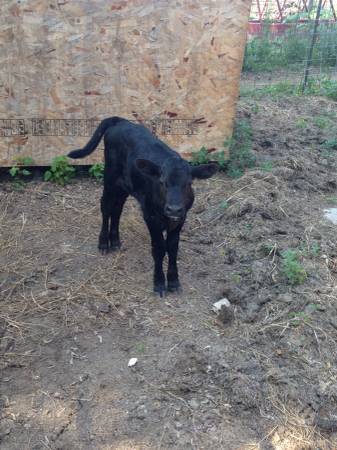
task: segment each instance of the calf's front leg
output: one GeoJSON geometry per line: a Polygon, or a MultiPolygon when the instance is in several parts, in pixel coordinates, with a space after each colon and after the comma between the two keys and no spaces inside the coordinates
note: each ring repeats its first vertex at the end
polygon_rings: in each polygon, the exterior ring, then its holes
{"type": "Polygon", "coordinates": [[[180,234],[181,229],[183,225],[179,225],[173,231],[168,231],[167,236],[166,244],[168,256],[168,264],[167,279],[168,283],[167,287],[168,291],[173,292],[178,291],[180,287],[177,264],[177,257],[179,244],[180,234]]]}
{"type": "Polygon", "coordinates": [[[159,294],[162,298],[164,294],[166,289],[165,282],[165,276],[163,270],[163,260],[165,256],[166,250],[165,241],[163,237],[163,234],[159,226],[154,221],[150,220],[146,220],[147,225],[151,236],[152,254],[154,262],[154,274],[153,278],[154,286],[154,292],[159,294]]]}

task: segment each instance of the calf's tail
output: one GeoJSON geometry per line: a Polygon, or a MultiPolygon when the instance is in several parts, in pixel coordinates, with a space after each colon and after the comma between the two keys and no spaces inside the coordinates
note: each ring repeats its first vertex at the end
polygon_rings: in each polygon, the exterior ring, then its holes
{"type": "Polygon", "coordinates": [[[115,125],[123,119],[116,117],[113,117],[102,120],[101,122],[95,131],[93,135],[86,145],[81,149],[71,151],[68,155],[71,158],[75,159],[79,158],[83,158],[91,154],[97,147],[108,128],[115,125]]]}

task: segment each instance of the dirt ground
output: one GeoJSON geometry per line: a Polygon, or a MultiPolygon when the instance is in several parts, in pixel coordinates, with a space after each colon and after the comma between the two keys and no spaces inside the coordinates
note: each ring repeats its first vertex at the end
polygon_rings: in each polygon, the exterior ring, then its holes
{"type": "Polygon", "coordinates": [[[136,203],[131,199],[125,207],[121,228],[123,247],[120,252],[102,256],[97,252],[97,240],[100,227],[99,199],[101,194],[101,184],[88,179],[78,179],[63,188],[36,180],[28,183],[23,191],[15,191],[9,182],[2,182],[0,196],[0,333],[1,337],[0,445],[3,450],[82,449],[116,450],[137,449],[314,450],[337,449],[337,333],[336,288],[337,266],[336,226],[324,218],[323,210],[337,203],[336,150],[323,143],[337,137],[337,105],[322,98],[292,98],[255,100],[247,98],[240,100],[238,117],[251,120],[257,166],[238,179],[231,179],[223,174],[196,184],[196,200],[182,235],[179,263],[183,293],[159,299],[152,294],[152,263],[148,235],[136,203]],[[283,252],[293,248],[308,276],[303,283],[291,285],[285,274],[283,252]],[[226,296],[232,305],[218,318],[212,310],[212,303],[226,296]],[[135,367],[127,367],[131,357],[139,358],[135,367]]]}

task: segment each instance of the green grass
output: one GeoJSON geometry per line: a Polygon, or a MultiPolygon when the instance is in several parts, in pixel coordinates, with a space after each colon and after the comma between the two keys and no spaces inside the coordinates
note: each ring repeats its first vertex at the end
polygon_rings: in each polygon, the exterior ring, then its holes
{"type": "Polygon", "coordinates": [[[267,172],[271,172],[273,168],[273,163],[270,161],[265,161],[261,163],[260,168],[262,171],[267,172]]]}
{"type": "Polygon", "coordinates": [[[240,90],[240,97],[247,97],[257,99],[261,99],[267,96],[276,99],[280,97],[287,96],[295,96],[300,94],[299,87],[289,82],[281,82],[266,86],[254,87],[255,88],[247,87],[242,87],[240,90]]]}
{"type": "MultiPolygon", "coordinates": [[[[323,96],[333,100],[337,101],[337,81],[324,79],[325,80],[312,80],[310,79],[307,87],[304,93],[302,95],[301,87],[297,84],[292,83],[287,81],[273,84],[266,86],[255,87],[253,88],[244,86],[240,88],[240,96],[258,100],[263,98],[266,96],[273,99],[278,99],[282,97],[307,95],[318,96],[323,96]]],[[[319,124],[322,124],[321,120],[319,124]]]]}
{"type": "Polygon", "coordinates": [[[237,178],[243,175],[245,169],[255,167],[256,159],[252,152],[252,129],[250,121],[247,119],[241,119],[235,123],[232,138],[224,144],[228,146],[229,156],[226,166],[226,171],[229,176],[233,178],[237,178]]]}
{"type": "Polygon", "coordinates": [[[318,116],[313,119],[313,121],[314,125],[320,129],[324,129],[328,126],[329,122],[329,121],[326,117],[322,116],[318,116]]]}

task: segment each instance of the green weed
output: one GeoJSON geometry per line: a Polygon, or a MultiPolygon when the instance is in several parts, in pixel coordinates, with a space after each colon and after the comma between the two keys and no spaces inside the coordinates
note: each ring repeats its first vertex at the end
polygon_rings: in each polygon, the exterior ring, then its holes
{"type": "Polygon", "coordinates": [[[335,138],[334,138],[326,140],[322,145],[322,148],[329,150],[337,150],[337,139],[335,138]]]}
{"type": "Polygon", "coordinates": [[[270,161],[265,161],[261,163],[260,167],[262,171],[266,172],[270,172],[273,168],[273,163],[270,161]]]}
{"type": "Polygon", "coordinates": [[[145,347],[144,343],[138,343],[136,346],[136,348],[137,352],[143,354],[145,351],[145,347]]]}
{"type": "Polygon", "coordinates": [[[220,206],[219,204],[220,209],[224,210],[228,209],[229,205],[229,203],[225,200],[223,200],[220,204],[220,206]]]}
{"type": "Polygon", "coordinates": [[[89,169],[89,172],[90,176],[91,176],[97,180],[100,181],[103,179],[104,173],[104,163],[95,163],[97,164],[93,164],[89,169]]]}
{"type": "Polygon", "coordinates": [[[199,165],[208,163],[210,160],[209,153],[205,147],[203,145],[200,150],[192,153],[192,155],[191,164],[196,166],[199,165]]]}
{"type": "Polygon", "coordinates": [[[326,96],[326,97],[335,101],[337,101],[337,81],[331,80],[326,80],[321,82],[321,91],[322,95],[326,96]]]}
{"type": "Polygon", "coordinates": [[[291,250],[289,249],[282,253],[282,259],[283,257],[282,266],[282,270],[283,274],[287,277],[289,284],[294,285],[303,283],[307,279],[307,274],[305,270],[302,266],[299,260],[301,254],[296,250],[291,250]]]}
{"type": "Polygon", "coordinates": [[[289,313],[289,317],[291,320],[291,322],[290,322],[292,326],[296,327],[302,324],[302,323],[306,323],[309,322],[310,318],[308,314],[307,314],[303,311],[299,311],[301,312],[293,312],[289,313]]]}
{"type": "Polygon", "coordinates": [[[272,253],[275,254],[277,250],[277,245],[275,242],[274,244],[270,243],[265,243],[261,245],[260,249],[265,256],[270,256],[272,253]]]}
{"type": "Polygon", "coordinates": [[[14,164],[8,171],[11,176],[13,180],[14,186],[17,189],[22,189],[25,183],[24,178],[30,176],[31,172],[27,167],[34,165],[34,161],[33,158],[29,157],[21,156],[23,157],[16,157],[14,160],[14,164]]]}
{"type": "Polygon", "coordinates": [[[296,122],[296,127],[302,129],[306,128],[307,124],[307,119],[305,118],[299,118],[296,122]]]}
{"type": "Polygon", "coordinates": [[[322,116],[316,116],[313,121],[314,125],[321,129],[325,129],[328,125],[329,122],[327,118],[322,116]]]}
{"type": "Polygon", "coordinates": [[[70,165],[68,157],[64,156],[58,156],[53,159],[50,169],[45,172],[44,177],[44,181],[50,181],[63,186],[71,180],[75,175],[76,171],[74,167],[70,165]]]}
{"type": "Polygon", "coordinates": [[[192,165],[196,165],[205,164],[211,161],[216,161],[219,165],[220,170],[226,171],[229,176],[233,178],[237,178],[241,176],[246,168],[254,167],[255,163],[255,156],[251,153],[252,143],[252,130],[250,122],[246,119],[241,119],[235,123],[232,138],[227,140],[223,145],[228,148],[229,158],[226,158],[226,155],[225,151],[219,151],[215,153],[208,153],[207,149],[203,147],[198,151],[192,153],[191,162],[192,165]]]}
{"type": "Polygon", "coordinates": [[[335,205],[337,204],[337,196],[333,197],[329,197],[326,199],[328,203],[335,205]]]}
{"type": "Polygon", "coordinates": [[[300,251],[303,256],[314,258],[314,257],[318,257],[321,251],[321,247],[318,242],[314,242],[309,246],[308,244],[307,246],[303,245],[300,246],[300,251]]]}
{"type": "Polygon", "coordinates": [[[236,284],[240,284],[242,280],[242,279],[241,275],[238,273],[233,273],[230,277],[231,281],[236,284]]]}

